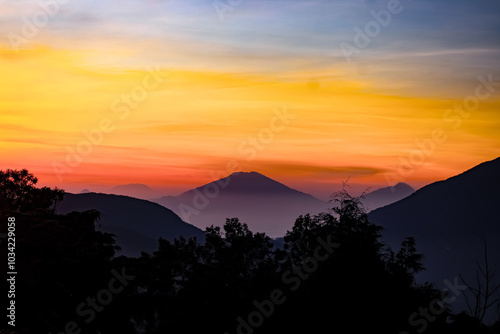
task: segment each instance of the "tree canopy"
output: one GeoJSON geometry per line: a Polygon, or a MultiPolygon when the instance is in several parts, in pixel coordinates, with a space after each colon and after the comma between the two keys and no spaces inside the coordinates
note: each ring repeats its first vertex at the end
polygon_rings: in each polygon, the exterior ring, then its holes
{"type": "MultiPolygon", "coordinates": [[[[263,233],[255,233],[237,218],[228,218],[223,226],[212,226],[205,229],[205,242],[181,237],[171,240],[159,239],[157,251],[143,254],[140,258],[115,257],[115,241],[112,235],[100,232],[95,226],[100,214],[95,210],[58,215],[54,209],[63,198],[65,192],[56,188],[36,188],[37,179],[26,170],[0,171],[0,227],[5,231],[8,217],[15,217],[18,272],[19,333],[68,333],[102,333],[280,333],[284,332],[359,333],[372,331],[393,333],[464,333],[500,333],[499,325],[487,327],[466,314],[453,315],[446,305],[438,304],[444,295],[429,284],[417,285],[414,274],[424,270],[415,240],[409,236],[395,252],[380,241],[382,228],[370,222],[358,198],[350,196],[346,189],[333,195],[332,210],[320,214],[299,216],[285,236],[283,247],[263,233]],[[430,305],[442,307],[433,315],[427,314],[430,305]],[[119,280],[124,287],[115,286],[119,280]]],[[[5,246],[1,251],[5,259],[5,246]]]]}

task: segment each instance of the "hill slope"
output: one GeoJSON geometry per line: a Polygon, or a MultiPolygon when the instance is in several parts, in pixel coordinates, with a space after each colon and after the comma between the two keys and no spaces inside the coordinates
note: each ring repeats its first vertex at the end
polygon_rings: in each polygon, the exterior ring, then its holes
{"type": "Polygon", "coordinates": [[[204,239],[203,231],[182,221],[177,215],[170,210],[155,203],[144,200],[124,196],[95,193],[87,193],[83,194],[66,194],[64,199],[57,208],[57,212],[62,214],[74,211],[82,211],[95,209],[101,212],[100,226],[103,231],[115,234],[117,243],[123,250],[116,255],[139,256],[141,251],[151,252],[157,249],[158,241],[160,237],[171,240],[182,235],[187,238],[195,236],[200,240],[204,239]]]}
{"type": "MultiPolygon", "coordinates": [[[[386,229],[383,237],[395,248],[405,236],[416,237],[418,250],[426,256],[424,263],[428,270],[419,276],[420,280],[428,280],[442,285],[444,278],[453,281],[461,273],[466,280],[474,284],[477,263],[484,264],[484,241],[487,241],[490,266],[499,273],[500,271],[500,195],[500,158],[483,163],[463,173],[443,181],[437,182],[424,187],[401,201],[373,211],[368,215],[371,221],[380,225],[386,229]]],[[[500,284],[498,275],[496,284],[500,284]]]]}
{"type": "Polygon", "coordinates": [[[112,188],[108,191],[106,193],[118,195],[122,195],[132,197],[149,200],[149,199],[154,198],[158,196],[156,192],[147,185],[143,184],[135,183],[137,184],[131,184],[119,185],[112,188]]]}

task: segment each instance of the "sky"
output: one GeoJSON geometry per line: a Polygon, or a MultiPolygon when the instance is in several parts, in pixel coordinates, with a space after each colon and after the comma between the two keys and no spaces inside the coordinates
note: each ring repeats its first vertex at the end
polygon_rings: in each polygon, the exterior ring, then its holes
{"type": "Polygon", "coordinates": [[[26,168],[38,177],[41,185],[56,186],[74,192],[86,188],[97,192],[119,184],[142,183],[172,196],[240,170],[256,171],[298,189],[323,198],[337,189],[348,179],[355,192],[370,186],[381,187],[404,181],[416,188],[454,175],[500,155],[500,2],[488,0],[387,0],[196,0],[91,1],[71,0],[0,0],[0,169],[26,168]]]}

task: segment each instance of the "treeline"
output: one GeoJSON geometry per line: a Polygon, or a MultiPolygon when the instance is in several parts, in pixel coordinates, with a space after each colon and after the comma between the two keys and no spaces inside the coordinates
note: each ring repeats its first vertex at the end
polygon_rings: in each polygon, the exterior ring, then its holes
{"type": "MultiPolygon", "coordinates": [[[[330,212],[314,216],[300,216],[284,238],[284,247],[279,247],[265,234],[252,232],[236,218],[228,219],[222,227],[210,227],[205,230],[206,239],[203,245],[194,239],[159,240],[158,250],[152,254],[143,253],[140,258],[115,257],[117,249],[112,235],[98,231],[99,212],[74,212],[64,216],[55,213],[56,204],[63,199],[64,192],[58,189],[36,188],[37,179],[25,170],[19,171],[0,171],[0,224],[2,232],[7,230],[8,217],[16,217],[16,257],[18,274],[16,284],[16,333],[197,333],[352,333],[375,332],[394,333],[500,333],[500,323],[488,327],[466,314],[453,315],[443,301],[447,296],[430,285],[416,285],[414,275],[423,269],[422,259],[412,238],[405,239],[399,250],[393,251],[380,242],[382,228],[370,223],[358,200],[343,190],[334,197],[337,202],[330,212]]],[[[1,326],[6,334],[13,329],[4,321],[1,326]]],[[[7,250],[2,242],[2,258],[7,259],[7,250]]]]}

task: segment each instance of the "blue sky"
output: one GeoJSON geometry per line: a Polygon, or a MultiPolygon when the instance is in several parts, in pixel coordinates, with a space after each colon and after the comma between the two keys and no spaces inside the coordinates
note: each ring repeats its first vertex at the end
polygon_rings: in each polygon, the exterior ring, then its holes
{"type": "MultiPolygon", "coordinates": [[[[57,0],[20,0],[0,0],[0,63],[4,76],[1,86],[0,107],[7,108],[0,115],[0,126],[15,130],[25,127],[27,118],[39,125],[43,144],[50,143],[50,149],[5,146],[4,161],[17,161],[23,169],[27,163],[26,156],[42,160],[31,165],[43,165],[42,172],[50,176],[50,162],[43,159],[51,154],[59,159],[67,142],[77,145],[83,126],[92,126],[109,111],[110,102],[127,90],[147,68],[160,68],[166,79],[170,72],[176,73],[137,112],[138,118],[123,125],[123,132],[118,131],[107,151],[96,151],[94,164],[84,173],[72,175],[81,183],[95,176],[103,165],[112,166],[118,161],[128,161],[132,155],[121,155],[119,148],[126,146],[154,162],[140,167],[160,169],[164,166],[177,166],[169,175],[178,175],[187,163],[197,172],[197,184],[206,181],[205,165],[214,168],[236,154],[239,143],[260,130],[262,115],[287,104],[302,117],[294,129],[262,154],[255,163],[244,167],[262,172],[269,166],[270,175],[286,175],[288,166],[306,166],[294,169],[311,171],[313,182],[324,184],[325,180],[319,170],[345,170],[345,166],[397,170],[399,158],[413,149],[415,140],[425,138],[433,128],[451,125],[443,121],[443,112],[473,93],[478,83],[478,76],[500,78],[500,2],[491,0],[401,0],[389,23],[371,36],[369,45],[361,48],[347,60],[341,45],[355,46],[356,30],[376,26],[372,13],[386,12],[393,0],[231,0],[234,6],[220,17],[212,0],[57,0]],[[182,129],[173,134],[165,130],[142,133],[138,120],[144,124],[182,124],[182,129]],[[36,16],[47,19],[32,36],[25,36],[26,24],[33,24],[36,16]],[[12,35],[25,40],[17,49],[12,46],[12,35]],[[149,156],[148,147],[156,147],[160,141],[163,145],[149,156]],[[54,10],[50,18],[42,11],[44,6],[54,10]],[[239,127],[221,127],[228,119],[239,127]],[[78,103],[59,96],[72,96],[78,103]],[[203,152],[194,151],[205,144],[203,152]],[[328,161],[321,161],[327,151],[328,161]],[[164,106],[177,106],[170,110],[164,106]]],[[[440,153],[430,158],[425,172],[413,179],[419,184],[445,177],[497,156],[499,143],[498,94],[498,89],[441,149],[440,153]],[[460,149],[466,157],[451,161],[460,149]]],[[[22,143],[37,131],[8,131],[0,136],[7,143],[22,143]]],[[[380,173],[365,182],[385,183],[380,173]]],[[[128,179],[133,172],[124,171],[120,178],[128,179]]],[[[217,0],[228,8],[229,0],[217,0]]]]}

